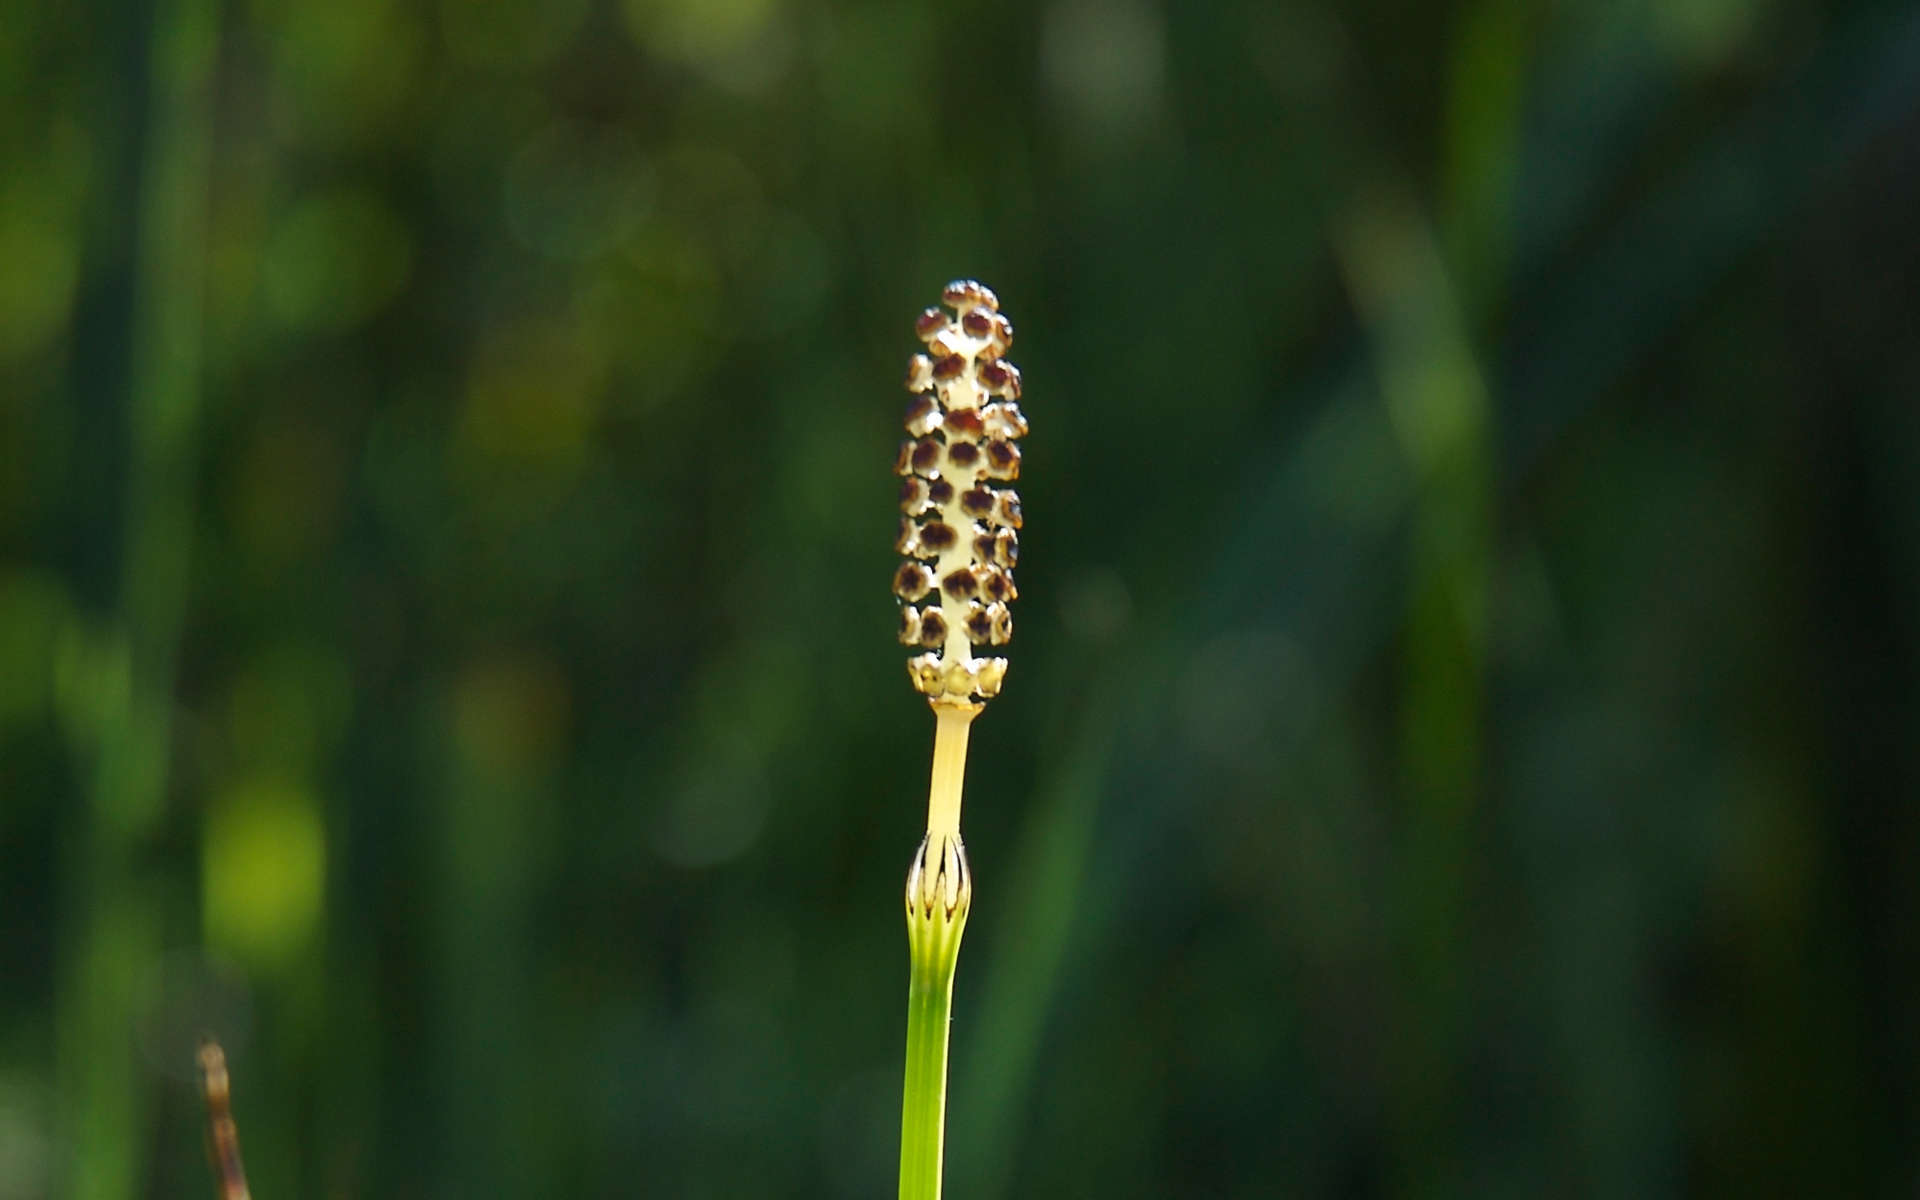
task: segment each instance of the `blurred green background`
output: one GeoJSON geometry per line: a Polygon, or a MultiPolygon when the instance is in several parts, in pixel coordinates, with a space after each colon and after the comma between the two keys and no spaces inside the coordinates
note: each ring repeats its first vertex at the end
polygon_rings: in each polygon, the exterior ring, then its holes
{"type": "Polygon", "coordinates": [[[966,823],[979,886],[958,983],[948,1161],[952,1197],[1903,1196],[1920,1189],[1920,752],[1920,236],[1920,9],[1887,0],[1323,0],[926,5],[788,0],[13,0],[0,18],[0,1198],[210,1195],[191,1057],[202,1029],[226,1040],[256,1196],[886,1196],[893,1188],[907,959],[897,889],[921,825],[931,726],[892,641],[892,461],[913,314],[960,274],[1000,290],[1027,381],[1026,541],[1010,684],[975,728],[966,823]]]}

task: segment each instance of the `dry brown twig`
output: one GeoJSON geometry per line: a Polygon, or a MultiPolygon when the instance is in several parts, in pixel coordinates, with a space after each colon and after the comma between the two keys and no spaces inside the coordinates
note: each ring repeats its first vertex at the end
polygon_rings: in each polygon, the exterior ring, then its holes
{"type": "Polygon", "coordinates": [[[198,1052],[198,1059],[208,1120],[208,1148],[210,1163],[216,1175],[218,1200],[251,1200],[240,1152],[236,1126],[231,1109],[230,1084],[224,1052],[217,1041],[209,1037],[202,1042],[198,1052]]]}

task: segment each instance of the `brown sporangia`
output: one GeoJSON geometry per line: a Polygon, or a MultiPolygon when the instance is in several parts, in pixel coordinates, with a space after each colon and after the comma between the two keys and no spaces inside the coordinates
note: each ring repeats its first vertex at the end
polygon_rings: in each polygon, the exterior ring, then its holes
{"type": "Polygon", "coordinates": [[[972,308],[982,308],[998,312],[999,303],[996,295],[984,285],[972,280],[959,280],[948,284],[943,291],[942,301],[959,313],[972,308]]]}
{"type": "Polygon", "coordinates": [[[985,431],[984,415],[977,409],[959,409],[944,415],[943,426],[950,440],[978,441],[985,431]]]}
{"type": "Polygon", "coordinates": [[[956,599],[967,599],[977,594],[979,590],[979,583],[973,568],[963,567],[952,572],[941,579],[941,589],[946,595],[956,599]]]}
{"type": "Polygon", "coordinates": [[[958,536],[953,527],[941,521],[932,521],[921,527],[919,531],[919,544],[924,551],[942,552],[954,545],[958,536]]]}
{"type": "Polygon", "coordinates": [[[1028,424],[1017,405],[1010,403],[988,404],[981,412],[985,436],[998,440],[1011,440],[1024,436],[1028,431],[1028,424]]]}
{"type": "Polygon", "coordinates": [[[893,585],[894,594],[903,601],[915,602],[921,599],[933,588],[933,576],[931,570],[920,562],[905,562],[897,569],[893,585]]]}
{"type": "MultiPolygon", "coordinates": [[[[930,394],[915,395],[907,406],[904,422],[907,432],[917,438],[926,436],[941,425],[943,416],[938,404],[930,394]]],[[[916,356],[916,361],[925,361],[923,356],[916,356]]],[[[910,372],[909,387],[914,376],[910,372]]]]}
{"type": "MultiPolygon", "coordinates": [[[[986,472],[990,478],[1012,480],[1018,478],[1020,462],[1020,451],[1013,442],[1001,439],[993,439],[985,444],[986,472]]],[[[919,461],[916,456],[916,468],[919,461]]]]}
{"type": "Polygon", "coordinates": [[[998,694],[1006,669],[1005,659],[973,657],[972,646],[1004,645],[1012,634],[1010,603],[1017,593],[1012,578],[1023,515],[1018,494],[993,484],[1018,479],[1021,452],[1015,443],[1029,431],[1019,404],[1021,373],[1004,356],[1013,343],[1013,327],[992,291],[974,281],[960,280],[946,286],[940,307],[926,309],[915,320],[915,333],[926,349],[908,359],[905,384],[912,395],[902,421],[910,440],[902,444],[894,469],[902,479],[899,504],[903,519],[894,549],[906,559],[896,570],[892,588],[901,605],[900,641],[924,649],[907,664],[915,687],[935,701],[964,703],[998,694]]]}
{"type": "Polygon", "coordinates": [[[992,600],[1003,603],[1009,602],[1017,597],[1017,591],[1014,585],[1010,571],[996,566],[985,568],[982,573],[983,577],[981,582],[982,592],[992,600]]]}
{"type": "Polygon", "coordinates": [[[1002,529],[994,535],[991,561],[997,566],[1011,570],[1017,563],[1019,551],[1017,533],[1011,529],[1002,529]]]}
{"type": "Polygon", "coordinates": [[[1021,393],[1021,376],[1017,368],[1002,359],[985,364],[980,370],[980,374],[983,390],[994,396],[1017,400],[1021,393]]]}
{"type": "Polygon", "coordinates": [[[996,645],[1004,644],[1011,640],[1012,632],[1012,618],[1011,611],[1006,604],[996,603],[988,606],[986,612],[991,624],[991,642],[996,645]]]}
{"type": "Polygon", "coordinates": [[[920,639],[921,645],[931,648],[941,646],[947,637],[948,623],[944,611],[937,607],[929,607],[921,611],[920,639]]]}
{"type": "Polygon", "coordinates": [[[985,644],[990,641],[992,626],[991,618],[987,607],[977,603],[969,604],[966,619],[966,628],[970,642],[976,645],[985,644]]]}

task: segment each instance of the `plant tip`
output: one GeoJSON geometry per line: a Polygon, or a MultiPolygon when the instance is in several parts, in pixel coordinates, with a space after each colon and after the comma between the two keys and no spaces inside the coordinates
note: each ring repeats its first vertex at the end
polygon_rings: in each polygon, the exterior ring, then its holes
{"type": "Polygon", "coordinates": [[[1021,373],[1002,357],[1012,344],[1013,328],[992,291],[974,280],[958,280],[944,288],[941,307],[928,308],[915,320],[915,332],[929,350],[909,358],[905,386],[913,394],[903,418],[907,435],[894,464],[900,477],[900,524],[894,550],[906,558],[893,575],[893,592],[901,604],[899,642],[925,651],[907,662],[910,681],[935,705],[969,706],[998,694],[1007,669],[1006,659],[975,657],[973,647],[1006,645],[1012,634],[1010,603],[1017,594],[1012,577],[1023,520],[1020,498],[1011,487],[996,486],[1018,479],[1022,457],[1016,441],[1029,431],[1019,405],[1021,373]]]}

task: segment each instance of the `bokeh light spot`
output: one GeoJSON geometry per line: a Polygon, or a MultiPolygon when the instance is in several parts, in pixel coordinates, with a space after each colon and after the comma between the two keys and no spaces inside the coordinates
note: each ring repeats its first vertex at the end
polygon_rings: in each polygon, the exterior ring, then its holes
{"type": "Polygon", "coordinates": [[[498,330],[481,347],[472,368],[457,442],[465,467],[476,470],[476,481],[490,484],[499,477],[496,468],[514,468],[518,485],[539,484],[526,476],[526,468],[537,468],[548,483],[572,479],[585,455],[605,382],[606,346],[568,326],[539,323],[498,330]]]}
{"type": "Polygon", "coordinates": [[[539,657],[505,655],[470,665],[462,674],[453,694],[455,735],[463,757],[483,772],[518,774],[548,761],[564,747],[572,702],[568,681],[551,661],[539,657]]]}
{"type": "Polygon", "coordinates": [[[258,779],[233,787],[208,811],[203,846],[203,917],[208,942],[251,968],[283,967],[312,943],[321,918],[325,881],[326,837],[314,796],[291,781],[258,779]]]}
{"type": "Polygon", "coordinates": [[[1303,656],[1294,641],[1277,632],[1256,629],[1223,634],[1206,643],[1190,660],[1177,688],[1176,703],[1179,725],[1189,745],[1210,759],[1239,769],[1265,757],[1286,750],[1304,733],[1315,686],[1303,656]]]}
{"type": "Polygon", "coordinates": [[[1111,568],[1087,566],[1074,570],[1060,591],[1060,615],[1062,626],[1069,636],[1096,644],[1109,643],[1126,631],[1133,617],[1133,603],[1131,591],[1122,577],[1111,568]]]}
{"type": "Polygon", "coordinates": [[[322,547],[336,525],[344,471],[343,456],[328,436],[309,428],[290,427],[267,430],[252,440],[240,456],[230,484],[229,505],[231,523],[247,547],[269,562],[280,563],[322,547]]]}
{"type": "Polygon", "coordinates": [[[237,761],[254,770],[300,772],[319,765],[324,749],[343,731],[350,712],[352,693],[350,677],[342,661],[313,646],[285,645],[264,653],[246,664],[231,683],[227,706],[227,750],[237,761]]]}
{"type": "Polygon", "coordinates": [[[1667,55],[1683,65],[1695,68],[1715,67],[1736,56],[1752,42],[1769,6],[1756,0],[1670,0],[1650,8],[1659,45],[1667,55]]]}
{"type": "Polygon", "coordinates": [[[400,218],[379,197],[361,189],[344,189],[311,195],[294,206],[268,237],[262,269],[265,294],[270,310],[288,326],[302,331],[337,332],[355,327],[378,313],[399,294],[411,275],[413,240],[400,218]]]}
{"type": "Polygon", "coordinates": [[[339,3],[313,4],[260,3],[255,6],[271,37],[274,80],[281,95],[278,116],[291,127],[285,132],[299,139],[346,145],[373,140],[405,111],[407,99],[420,76],[415,67],[425,39],[412,6],[384,0],[343,0],[339,3]]]}
{"type": "Polygon", "coordinates": [[[753,91],[770,84],[785,66],[792,48],[779,31],[777,0],[625,0],[623,7],[631,32],[649,51],[698,69],[709,78],[734,90],[753,91]]]}
{"type": "Polygon", "coordinates": [[[657,853],[668,862],[687,868],[711,867],[737,857],[752,845],[764,826],[769,803],[767,778],[752,754],[730,754],[710,756],[688,770],[680,785],[665,797],[654,824],[652,842],[657,853]]]}
{"type": "Polygon", "coordinates": [[[507,168],[503,200],[508,225],[521,244],[545,256],[562,260],[585,260],[612,250],[628,237],[650,207],[653,188],[652,171],[628,141],[567,123],[547,127],[521,147],[507,168]]]}
{"type": "Polygon", "coordinates": [[[1165,39],[1160,16],[1143,0],[1072,0],[1049,8],[1043,29],[1042,64],[1045,81],[1068,118],[1084,131],[1130,138],[1139,135],[1140,123],[1157,114],[1163,106],[1165,39]]]}

